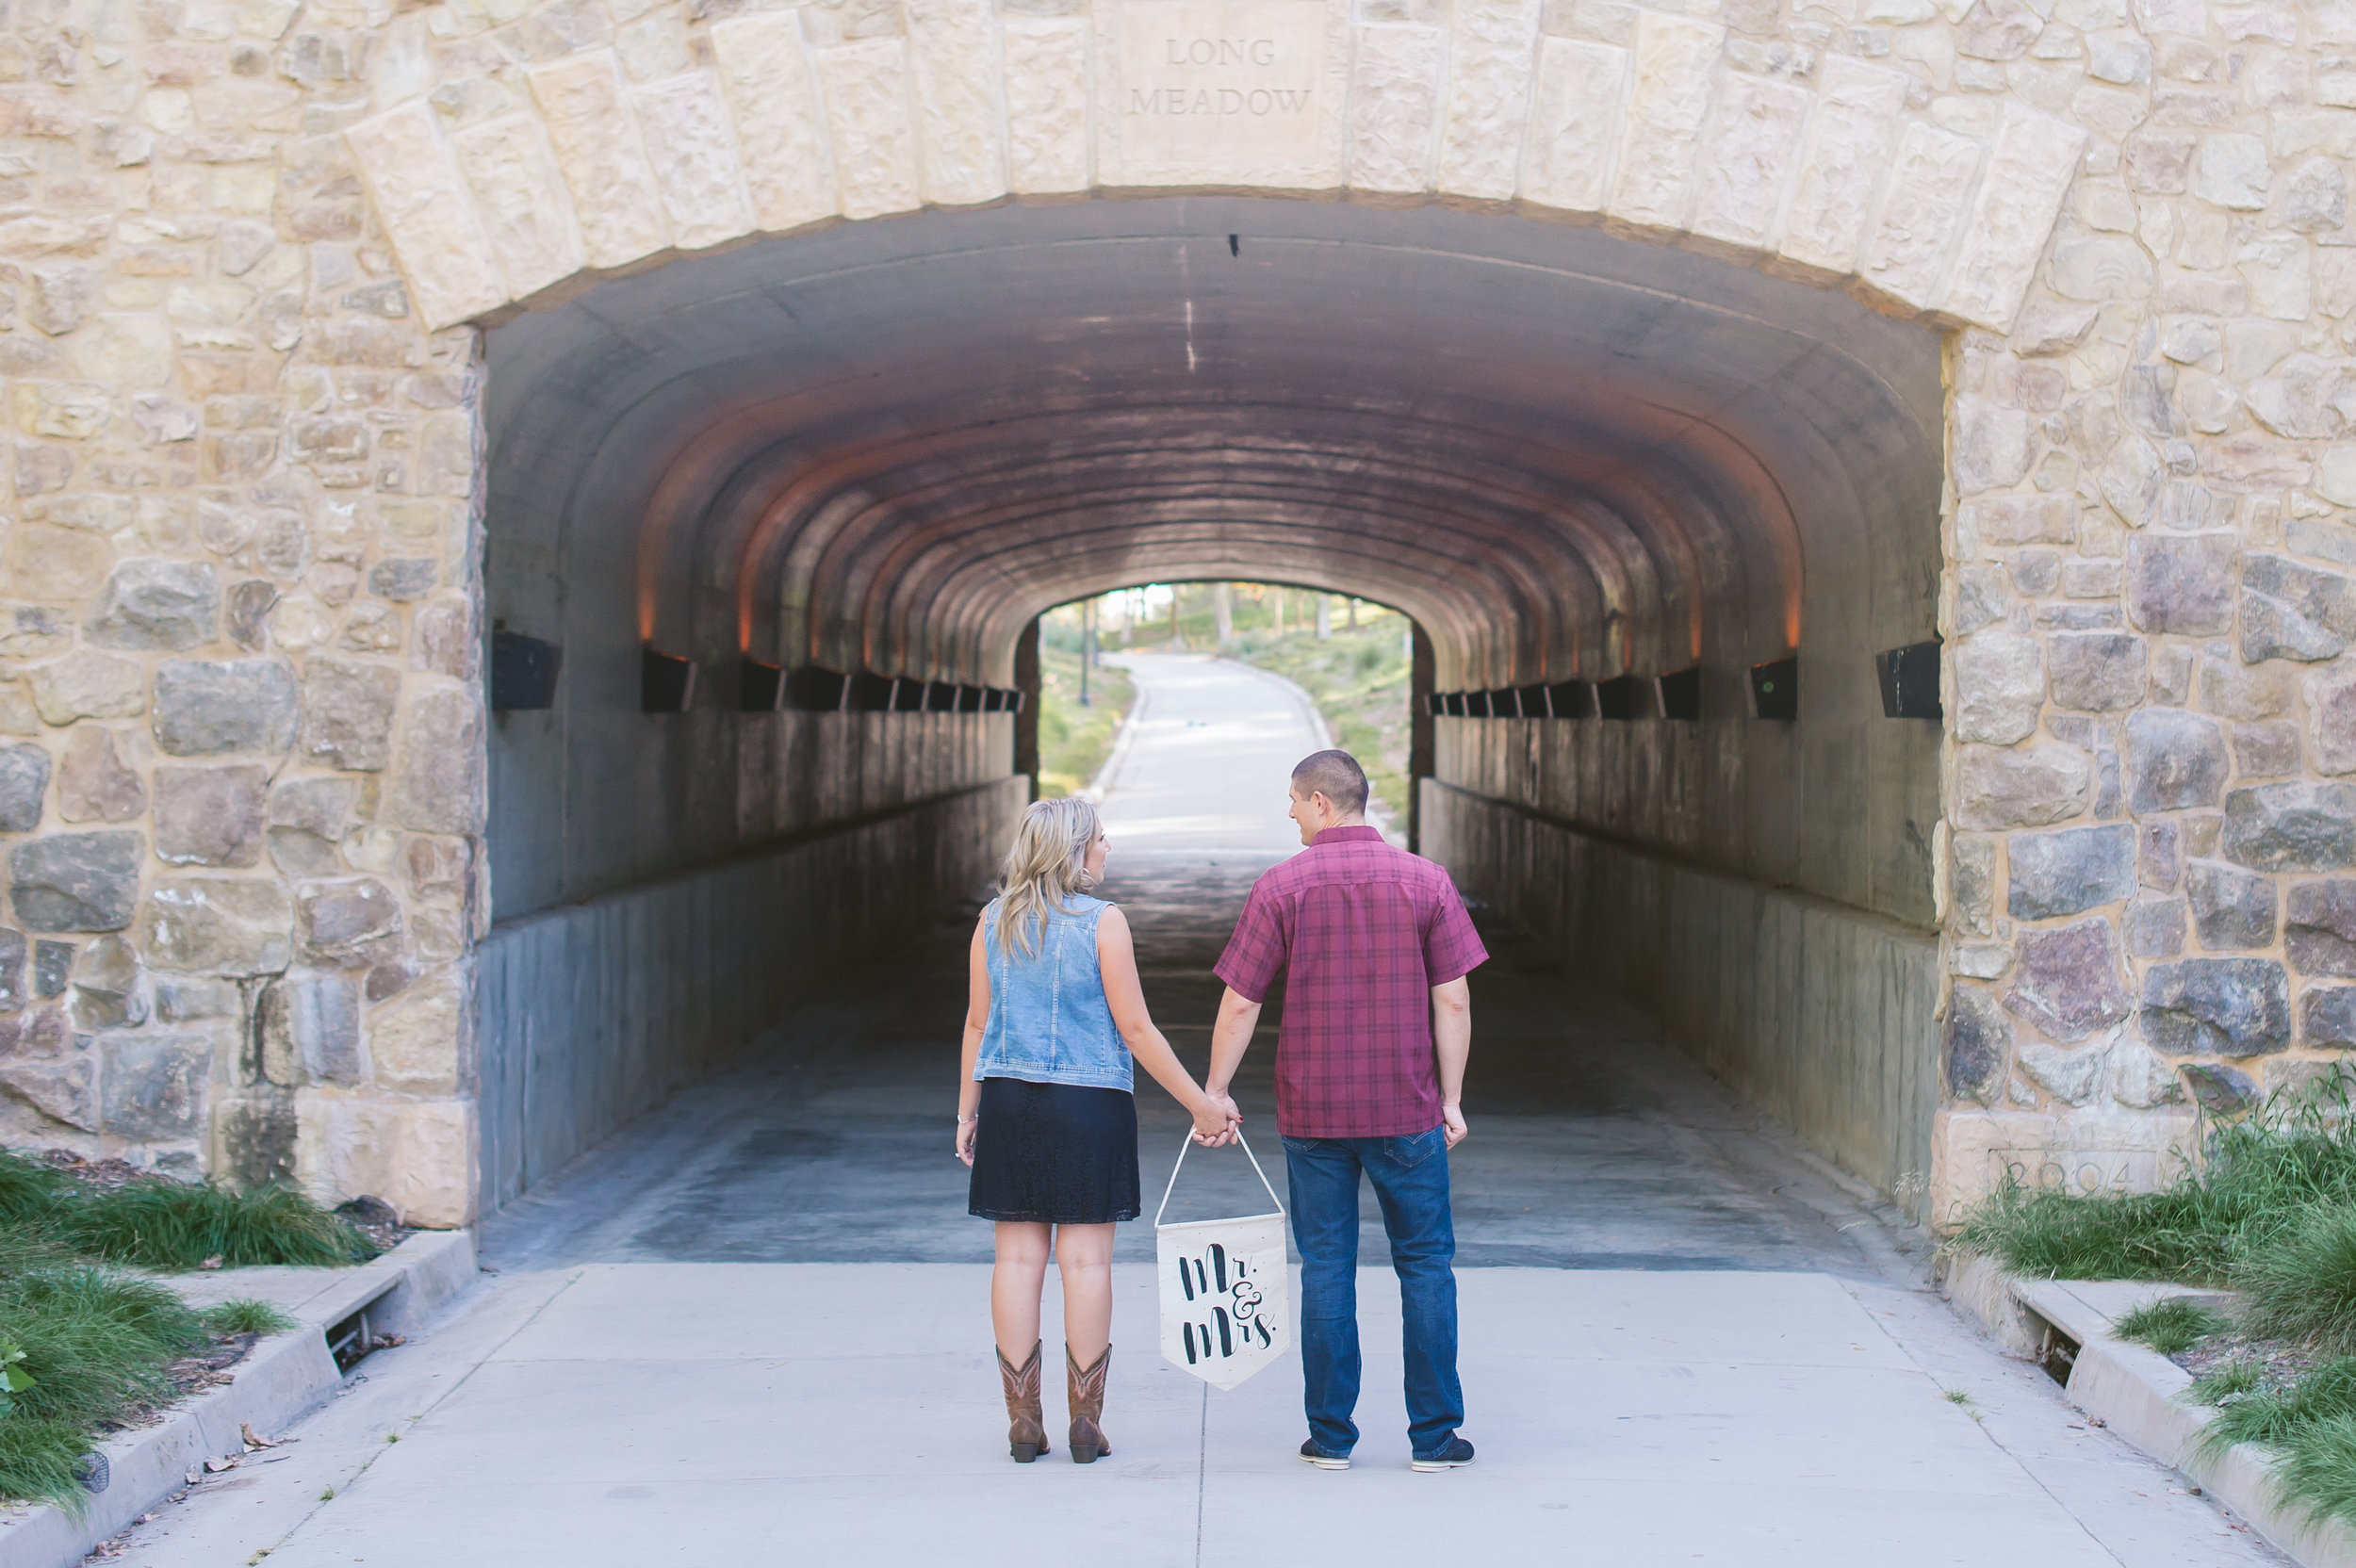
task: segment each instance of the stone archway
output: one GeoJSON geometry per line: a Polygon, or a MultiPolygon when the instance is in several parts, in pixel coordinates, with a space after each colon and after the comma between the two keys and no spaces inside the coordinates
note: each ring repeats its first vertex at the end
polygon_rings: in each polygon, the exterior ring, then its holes
{"type": "Polygon", "coordinates": [[[443,4],[408,11],[254,2],[22,24],[0,105],[9,166],[0,236],[14,325],[0,340],[15,441],[0,674],[0,797],[12,922],[0,940],[0,1132],[250,1177],[292,1171],[321,1193],[382,1192],[422,1223],[463,1222],[480,1191],[475,953],[486,927],[481,327],[690,252],[926,208],[1220,190],[1513,210],[1709,253],[1856,296],[1951,333],[1941,629],[1950,643],[1936,881],[1944,1101],[1928,1181],[1962,1194],[2008,1168],[2096,1184],[2151,1180],[2197,1099],[2228,1109],[2349,1046],[2355,799],[2348,569],[2356,564],[2346,328],[2356,296],[2345,183],[2356,128],[2334,53],[2355,40],[2342,12],[2165,0],[1873,0],[1782,8],[1747,0],[1350,8],[1319,0],[803,7],[443,4]]]}

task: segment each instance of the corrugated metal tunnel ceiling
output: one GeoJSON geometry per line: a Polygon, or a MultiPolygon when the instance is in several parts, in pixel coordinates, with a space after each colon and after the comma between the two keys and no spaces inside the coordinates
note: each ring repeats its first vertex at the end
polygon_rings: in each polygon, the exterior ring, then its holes
{"type": "Polygon", "coordinates": [[[1005,685],[1021,627],[1054,603],[1144,580],[1248,578],[1343,590],[1399,606],[1432,632],[1441,685],[1480,687],[1776,659],[1826,615],[1848,645],[1890,645],[1926,636],[1937,584],[1941,397],[1938,335],[1833,295],[1696,254],[1510,216],[1244,198],[1193,198],[998,208],[862,222],[667,264],[500,325],[490,336],[493,574],[528,572],[551,540],[576,564],[589,545],[629,578],[639,636],[679,651],[1005,685]]]}

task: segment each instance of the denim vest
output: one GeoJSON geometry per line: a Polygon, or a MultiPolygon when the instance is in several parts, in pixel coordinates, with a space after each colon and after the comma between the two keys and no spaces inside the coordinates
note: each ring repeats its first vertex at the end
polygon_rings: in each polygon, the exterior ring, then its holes
{"type": "Polygon", "coordinates": [[[990,1007],[973,1074],[977,1080],[993,1077],[1133,1091],[1132,1056],[1115,1025],[1103,987],[1095,931],[1107,902],[1076,894],[1070,899],[1071,914],[1050,913],[1034,959],[1009,958],[996,939],[1001,905],[994,900],[984,913],[984,939],[991,993],[990,1007]]]}

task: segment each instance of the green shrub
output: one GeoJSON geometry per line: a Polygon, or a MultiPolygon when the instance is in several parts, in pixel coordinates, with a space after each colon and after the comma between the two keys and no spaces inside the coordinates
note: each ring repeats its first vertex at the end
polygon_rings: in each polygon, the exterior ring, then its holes
{"type": "Polygon", "coordinates": [[[2336,1353],[2356,1352],[2356,1204],[2338,1203],[2314,1208],[2256,1241],[2233,1269],[2233,1279],[2249,1302],[2247,1320],[2253,1332],[2287,1340],[2310,1342],[2336,1353]]]}
{"type": "Polygon", "coordinates": [[[2277,1491],[2282,1501],[2313,1520],[2336,1519],[2356,1524],[2356,1415],[2341,1414],[2323,1418],[2298,1429],[2279,1447],[2275,1476],[2277,1491]]]}
{"type": "Polygon", "coordinates": [[[256,1298],[231,1298],[204,1311],[202,1317],[206,1331],[218,1335],[244,1333],[271,1334],[286,1331],[298,1326],[295,1321],[271,1302],[256,1298]]]}
{"type": "Polygon", "coordinates": [[[2262,1379],[2247,1389],[2216,1399],[2219,1416],[2204,1429],[2200,1443],[2212,1453],[2244,1441],[2280,1447],[2302,1428],[2326,1419],[2356,1415],[2356,1356],[2331,1361],[2284,1386],[2262,1379]]]}
{"type": "Polygon", "coordinates": [[[2119,1338],[2141,1343],[2162,1355],[2172,1356],[2186,1350],[2201,1340],[2230,1326],[2223,1315],[2192,1297],[2178,1296],[2149,1302],[2123,1315],[2112,1323],[2112,1332],[2119,1338]]]}
{"type": "Polygon", "coordinates": [[[346,1221],[290,1188],[272,1186],[240,1194],[213,1184],[143,1182],[88,1195],[69,1203],[55,1223],[60,1238],[76,1250],[112,1261],[162,1270],[187,1270],[218,1257],[226,1267],[265,1265],[337,1266],[367,1260],[375,1249],[346,1221]]]}

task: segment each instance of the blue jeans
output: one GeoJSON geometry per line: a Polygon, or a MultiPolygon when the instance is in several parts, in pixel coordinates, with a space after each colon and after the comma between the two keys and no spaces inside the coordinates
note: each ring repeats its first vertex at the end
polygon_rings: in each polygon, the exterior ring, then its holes
{"type": "Polygon", "coordinates": [[[1429,1457],[1445,1448],[1463,1420],[1463,1397],[1456,1369],[1458,1331],[1448,1157],[1443,1128],[1416,1135],[1333,1139],[1284,1137],[1295,1241],[1302,1261],[1301,1344],[1305,1408],[1312,1439],[1320,1448],[1336,1455],[1350,1455],[1360,1434],[1352,1417],[1362,1376],[1355,1292],[1359,1230],[1358,1199],[1360,1172],[1371,1180],[1382,1211],[1401,1296],[1405,1384],[1411,1447],[1416,1457],[1429,1457]]]}

